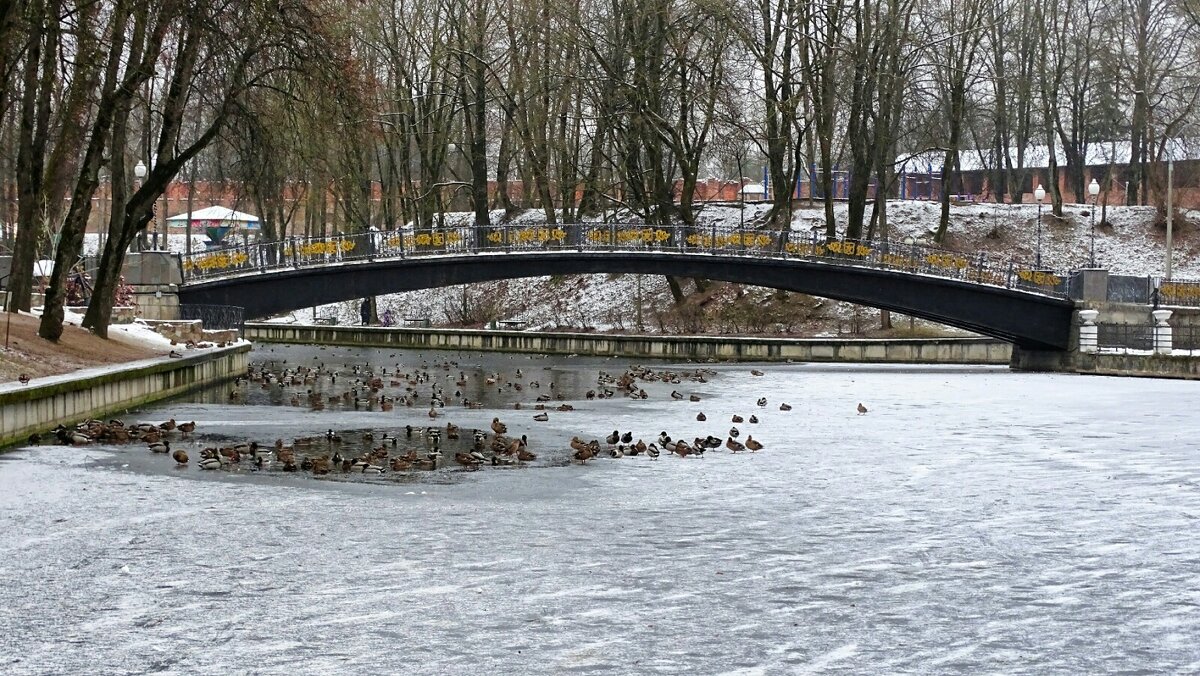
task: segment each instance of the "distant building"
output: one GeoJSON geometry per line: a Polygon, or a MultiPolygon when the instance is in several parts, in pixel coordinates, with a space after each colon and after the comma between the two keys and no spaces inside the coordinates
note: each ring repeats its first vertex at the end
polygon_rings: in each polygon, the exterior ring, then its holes
{"type": "MultiPolygon", "coordinates": [[[[1113,205],[1124,204],[1130,175],[1130,145],[1128,141],[1095,142],[1088,146],[1083,179],[1085,195],[1075,195],[1066,164],[1066,155],[1060,147],[1055,150],[1059,173],[1059,188],[1066,202],[1083,203],[1090,201],[1085,189],[1094,178],[1102,188],[1098,200],[1113,205]]],[[[931,151],[901,159],[897,166],[897,190],[894,196],[903,199],[940,199],[944,151],[931,151]]],[[[959,160],[960,172],[952,183],[953,196],[964,201],[996,201],[993,186],[996,162],[994,149],[966,149],[961,152],[959,160]]],[[[1174,177],[1175,203],[1182,207],[1200,207],[1200,139],[1175,139],[1168,143],[1163,154],[1175,159],[1174,177]]],[[[1027,148],[1022,159],[1023,168],[1013,176],[1020,181],[1024,202],[1033,202],[1032,194],[1037,185],[1049,186],[1049,153],[1047,145],[1034,145],[1027,148]]],[[[1166,186],[1166,161],[1147,163],[1146,170],[1153,185],[1166,186]]],[[[1013,149],[1009,153],[1015,165],[1017,153],[1013,149]]],[[[1143,196],[1144,203],[1151,203],[1151,197],[1143,196]]]]}

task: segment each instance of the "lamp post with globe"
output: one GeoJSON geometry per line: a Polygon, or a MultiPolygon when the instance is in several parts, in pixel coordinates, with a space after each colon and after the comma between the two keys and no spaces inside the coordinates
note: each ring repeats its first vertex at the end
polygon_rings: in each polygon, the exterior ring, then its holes
{"type": "Polygon", "coordinates": [[[1042,227],[1042,211],[1043,201],[1046,195],[1046,191],[1039,182],[1034,192],[1034,196],[1038,203],[1037,236],[1035,265],[1036,269],[1041,270],[1042,266],[1041,255],[1042,227]]]}
{"type": "MultiPolygon", "coordinates": [[[[144,162],[139,160],[133,170],[136,180],[135,191],[139,189],[148,172],[147,168],[144,162]]],[[[139,237],[140,246],[145,247],[145,237],[143,235],[139,237]]],[[[157,248],[156,246],[152,248],[157,248]]]]}
{"type": "Polygon", "coordinates": [[[1093,178],[1088,188],[1088,192],[1092,199],[1091,221],[1090,234],[1090,254],[1089,259],[1091,268],[1096,268],[1095,251],[1095,213],[1100,186],[1097,180],[1093,178]]]}

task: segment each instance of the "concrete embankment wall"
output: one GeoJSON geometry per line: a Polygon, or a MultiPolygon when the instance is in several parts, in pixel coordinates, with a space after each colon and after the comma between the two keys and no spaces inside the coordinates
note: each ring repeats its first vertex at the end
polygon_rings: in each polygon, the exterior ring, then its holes
{"type": "Polygon", "coordinates": [[[1011,355],[1011,344],[984,338],[898,339],[783,339],[668,336],[633,336],[598,334],[444,329],[350,327],[254,323],[245,325],[245,337],[251,341],[262,342],[390,347],[397,348],[511,352],[562,355],[612,356],[677,360],[790,361],[814,362],[1008,365],[1011,355]]]}
{"type": "Polygon", "coordinates": [[[233,346],[206,350],[180,358],[163,357],[135,362],[123,367],[108,367],[37,379],[27,387],[14,383],[0,386],[0,448],[27,440],[31,433],[46,431],[59,424],[70,424],[90,418],[97,418],[179,394],[207,385],[231,379],[246,372],[250,345],[244,343],[233,346]]]}

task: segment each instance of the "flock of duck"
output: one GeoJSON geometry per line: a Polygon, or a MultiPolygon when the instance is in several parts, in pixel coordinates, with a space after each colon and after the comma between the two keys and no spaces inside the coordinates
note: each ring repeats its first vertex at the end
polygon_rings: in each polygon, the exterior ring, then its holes
{"type": "MultiPolygon", "coordinates": [[[[49,433],[58,443],[70,445],[144,443],[151,453],[169,455],[180,468],[192,463],[204,470],[248,468],[253,471],[307,472],[317,476],[335,473],[379,474],[437,469],[450,461],[468,471],[487,466],[520,466],[538,459],[529,447],[528,435],[508,434],[508,425],[494,416],[489,429],[462,430],[452,422],[406,427],[381,432],[377,443],[374,431],[335,432],[264,443],[249,441],[205,447],[193,437],[195,421],[127,424],[118,419],[86,421],[73,427],[59,426],[49,433]]],[[[519,397],[538,392],[531,403],[513,402],[513,410],[533,409],[533,422],[548,422],[551,413],[575,410],[553,381],[546,386],[517,368],[510,377],[497,371],[474,376],[459,368],[457,362],[445,360],[407,371],[398,365],[376,369],[344,363],[342,370],[322,365],[296,367],[253,365],[230,393],[230,400],[243,399],[247,388],[273,389],[291,404],[319,410],[332,405],[343,409],[391,411],[395,406],[428,408],[429,419],[443,417],[448,402],[471,410],[484,407],[479,399],[488,388],[519,397]]],[[[595,458],[645,457],[655,461],[664,453],[682,458],[701,458],[707,452],[722,448],[734,453],[762,451],[764,444],[748,433],[743,440],[738,424],[758,424],[758,415],[732,415],[733,426],[723,436],[689,434],[691,441],[662,432],[648,442],[631,432],[615,430],[602,440],[573,436],[567,444],[570,460],[584,464],[595,458]]],[[[634,365],[620,373],[599,372],[595,387],[582,395],[587,400],[623,397],[640,400],[649,398],[648,383],[706,383],[715,372],[709,369],[659,370],[634,365]]],[[[701,402],[701,396],[670,390],[671,399],[701,402]]],[[[756,401],[758,408],[767,408],[766,396],[756,401]]],[[[777,409],[786,413],[793,407],[781,402],[777,409]]],[[[708,421],[702,411],[695,416],[698,423],[708,421]]],[[[44,435],[32,435],[29,442],[40,443],[44,435]]],[[[868,412],[859,402],[858,414],[868,412]]]]}

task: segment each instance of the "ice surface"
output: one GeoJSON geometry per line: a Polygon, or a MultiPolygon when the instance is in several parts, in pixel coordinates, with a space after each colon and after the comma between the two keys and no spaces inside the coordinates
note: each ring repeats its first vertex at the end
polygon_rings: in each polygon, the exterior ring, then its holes
{"type": "MultiPolygon", "coordinates": [[[[1010,673],[1189,672],[1200,663],[1200,464],[1196,386],[1188,382],[1014,373],[1004,369],[763,365],[764,377],[751,377],[748,365],[722,365],[709,384],[652,385],[649,400],[573,401],[579,410],[534,424],[531,411],[445,409],[448,419],[467,427],[485,425],[495,414],[532,439],[538,466],[514,471],[441,472],[405,486],[180,470],[140,448],[42,448],[0,456],[0,627],[0,671],[7,673],[567,673],[1010,673]],[[768,445],[760,454],[709,453],[703,460],[596,459],[589,466],[552,466],[572,434],[599,438],[616,427],[649,439],[664,429],[675,436],[724,434],[734,412],[761,417],[760,425],[739,425],[768,445]],[[702,402],[672,401],[668,391],[700,393],[702,402]]],[[[423,409],[348,412],[271,406],[266,395],[244,406],[213,405],[203,395],[128,415],[127,420],[193,419],[208,434],[261,438],[367,426],[382,430],[427,423],[423,409]]],[[[491,356],[487,365],[580,383],[626,362],[491,356]]],[[[329,349],[320,358],[414,361],[410,353],[329,349]]],[[[306,352],[276,347],[274,356],[297,364],[306,352]]]]}

